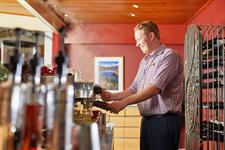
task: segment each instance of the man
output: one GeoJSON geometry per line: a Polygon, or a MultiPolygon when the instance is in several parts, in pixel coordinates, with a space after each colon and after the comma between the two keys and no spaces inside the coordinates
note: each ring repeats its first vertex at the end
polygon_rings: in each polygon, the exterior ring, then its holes
{"type": "Polygon", "coordinates": [[[177,150],[178,148],[180,134],[181,120],[180,116],[182,109],[183,85],[184,76],[183,71],[183,64],[181,58],[176,52],[160,43],[160,34],[158,26],[153,21],[145,21],[138,24],[134,29],[134,34],[136,42],[136,46],[140,48],[145,55],[141,61],[135,78],[131,85],[125,91],[118,93],[111,93],[105,90],[101,95],[103,100],[111,101],[107,104],[111,107],[113,113],[117,113],[129,105],[137,103],[142,119],[141,124],[140,147],[141,150],[177,150]]]}

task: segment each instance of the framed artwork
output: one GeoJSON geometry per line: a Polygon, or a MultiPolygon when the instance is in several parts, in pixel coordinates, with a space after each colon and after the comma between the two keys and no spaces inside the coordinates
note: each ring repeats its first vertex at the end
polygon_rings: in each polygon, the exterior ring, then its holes
{"type": "Polygon", "coordinates": [[[99,84],[102,87],[111,92],[119,92],[123,91],[123,76],[124,78],[123,69],[123,57],[95,57],[95,83],[99,84]]]}

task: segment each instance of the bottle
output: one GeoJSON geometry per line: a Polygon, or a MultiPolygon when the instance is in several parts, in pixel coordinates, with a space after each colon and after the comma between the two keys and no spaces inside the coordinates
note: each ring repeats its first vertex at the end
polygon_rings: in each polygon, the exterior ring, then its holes
{"type": "Polygon", "coordinates": [[[204,73],[202,77],[204,79],[210,79],[223,78],[224,74],[222,71],[214,71],[212,72],[204,73]]]}
{"type": "Polygon", "coordinates": [[[206,103],[208,102],[203,102],[202,105],[203,108],[208,109],[224,109],[224,102],[220,102],[216,101],[214,102],[210,102],[206,103]]]}
{"type": "Polygon", "coordinates": [[[202,43],[202,48],[203,50],[212,48],[212,45],[215,45],[217,42],[217,40],[215,39],[211,40],[209,40],[202,43]]]}
{"type": "Polygon", "coordinates": [[[210,121],[206,120],[202,122],[203,131],[209,131],[207,130],[212,131],[223,131],[224,130],[224,126],[223,122],[221,122],[214,120],[216,121],[210,121]]]}
{"type": "Polygon", "coordinates": [[[223,45],[219,45],[221,46],[215,46],[212,48],[207,49],[203,50],[202,54],[203,58],[212,57],[212,56],[216,57],[219,56],[223,56],[222,53],[223,55],[222,51],[223,53],[223,45]]]}
{"type": "Polygon", "coordinates": [[[224,131],[212,131],[206,132],[208,131],[203,131],[202,138],[204,141],[213,141],[224,142],[224,131]]]}
{"type": "Polygon", "coordinates": [[[202,88],[205,89],[218,88],[219,88],[223,87],[223,83],[222,85],[221,81],[216,81],[212,82],[202,83],[202,88]]]}
{"type": "Polygon", "coordinates": [[[224,42],[225,43],[224,39],[223,39],[220,37],[216,38],[218,37],[214,38],[210,40],[206,41],[202,43],[202,48],[203,50],[207,49],[211,49],[213,46],[216,47],[218,43],[219,46],[223,46],[224,42]]]}
{"type": "Polygon", "coordinates": [[[221,59],[217,60],[219,59],[215,59],[213,60],[207,61],[203,61],[202,64],[202,68],[204,69],[211,68],[215,68],[223,66],[223,60],[221,59]]]}

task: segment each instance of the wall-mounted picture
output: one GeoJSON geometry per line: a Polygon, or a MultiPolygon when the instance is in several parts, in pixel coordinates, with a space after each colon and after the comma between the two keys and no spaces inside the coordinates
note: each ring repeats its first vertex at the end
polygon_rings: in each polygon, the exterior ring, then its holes
{"type": "Polygon", "coordinates": [[[111,92],[119,92],[123,90],[123,57],[96,57],[95,60],[95,83],[99,84],[102,87],[111,92]]]}

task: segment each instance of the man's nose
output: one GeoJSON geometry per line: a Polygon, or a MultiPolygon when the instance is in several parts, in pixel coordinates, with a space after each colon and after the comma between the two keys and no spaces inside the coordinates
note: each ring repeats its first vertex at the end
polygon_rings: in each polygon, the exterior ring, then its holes
{"type": "Polygon", "coordinates": [[[137,42],[136,43],[136,47],[138,48],[140,44],[137,42]]]}

